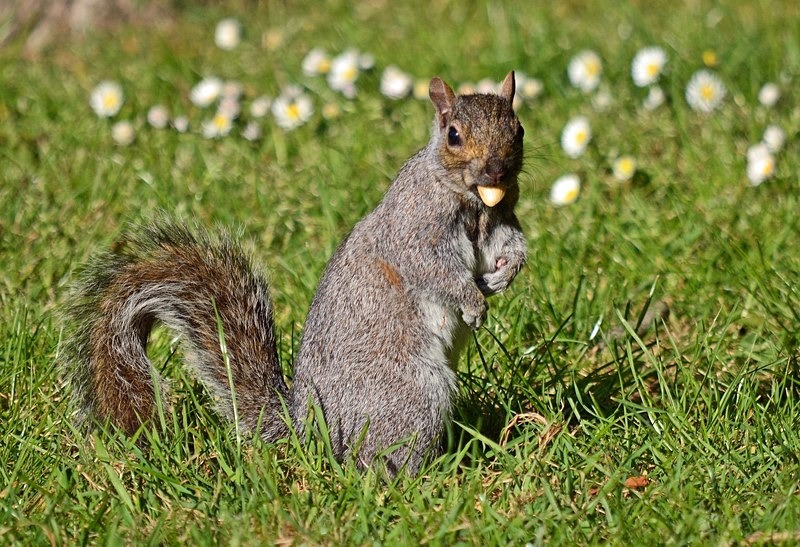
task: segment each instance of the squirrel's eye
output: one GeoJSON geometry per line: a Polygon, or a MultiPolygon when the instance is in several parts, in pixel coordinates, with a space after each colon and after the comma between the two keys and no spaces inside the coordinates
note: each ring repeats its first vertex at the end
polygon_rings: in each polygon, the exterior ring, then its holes
{"type": "Polygon", "coordinates": [[[461,137],[458,131],[454,126],[450,126],[448,132],[448,146],[460,146],[462,142],[461,137]]]}

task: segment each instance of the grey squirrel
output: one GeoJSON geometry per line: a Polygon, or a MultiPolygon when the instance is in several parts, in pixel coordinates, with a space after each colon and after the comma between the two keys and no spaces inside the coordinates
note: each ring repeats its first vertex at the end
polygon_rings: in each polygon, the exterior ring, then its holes
{"type": "Polygon", "coordinates": [[[214,395],[223,413],[270,442],[288,435],[284,405],[297,432],[304,430],[311,402],[322,409],[336,458],[352,457],[362,469],[378,462],[393,475],[403,468],[415,475],[428,456],[437,454],[458,388],[453,368],[470,329],[479,329],[487,313],[486,297],[505,290],[526,261],[526,241],[513,211],[519,195],[517,179],[523,163],[523,129],[512,108],[515,86],[513,71],[501,83],[499,94],[456,95],[440,78],[431,79],[429,94],[436,111],[431,141],[405,164],[377,207],[354,227],[330,260],[311,304],[295,363],[292,388],[288,388],[281,373],[267,283],[233,239],[162,219],[126,237],[117,247],[91,260],[77,285],[65,322],[73,327],[64,347],[64,360],[84,418],[107,420],[130,434],[154,417],[157,375],[146,355],[147,340],[154,325],[160,322],[184,337],[187,364],[214,395]]]}

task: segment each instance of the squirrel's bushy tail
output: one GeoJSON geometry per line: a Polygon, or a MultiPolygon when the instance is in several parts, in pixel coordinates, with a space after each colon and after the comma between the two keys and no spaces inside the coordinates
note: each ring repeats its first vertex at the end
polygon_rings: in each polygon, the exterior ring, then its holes
{"type": "Polygon", "coordinates": [[[272,441],[287,434],[288,430],[282,417],[282,399],[287,393],[277,354],[271,304],[265,279],[258,274],[244,252],[226,235],[215,236],[165,220],[160,220],[127,237],[110,251],[94,259],[82,275],[67,313],[68,332],[63,353],[69,376],[84,418],[110,421],[130,434],[155,414],[155,373],[146,355],[147,340],[154,325],[160,322],[181,335],[186,349],[186,362],[219,402],[220,410],[231,418],[237,415],[241,429],[254,430],[260,422],[260,435],[272,441]],[[237,412],[233,409],[228,371],[233,381],[237,412]],[[221,344],[220,327],[224,336],[221,344]]]}

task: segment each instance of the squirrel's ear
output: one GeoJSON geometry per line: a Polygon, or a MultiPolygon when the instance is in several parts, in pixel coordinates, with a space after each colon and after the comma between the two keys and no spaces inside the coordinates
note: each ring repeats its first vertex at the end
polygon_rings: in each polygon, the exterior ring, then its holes
{"type": "Polygon", "coordinates": [[[433,77],[430,83],[429,92],[430,98],[436,110],[437,116],[437,121],[440,128],[444,128],[448,122],[449,115],[452,111],[453,105],[456,99],[454,92],[444,81],[437,77],[433,77]]]}
{"type": "Polygon", "coordinates": [[[515,92],[515,76],[514,71],[510,71],[505,78],[501,85],[500,91],[499,95],[509,101],[509,103],[513,103],[513,100],[515,92]]]}

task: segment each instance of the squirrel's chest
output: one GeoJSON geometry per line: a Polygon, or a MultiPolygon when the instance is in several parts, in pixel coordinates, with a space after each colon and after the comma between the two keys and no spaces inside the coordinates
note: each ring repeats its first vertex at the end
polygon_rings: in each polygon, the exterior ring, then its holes
{"type": "Polygon", "coordinates": [[[449,366],[453,366],[468,336],[469,330],[465,323],[461,319],[459,311],[433,300],[423,300],[419,305],[419,310],[422,316],[422,321],[433,338],[432,343],[427,346],[430,353],[430,358],[437,362],[445,363],[449,366]]]}

